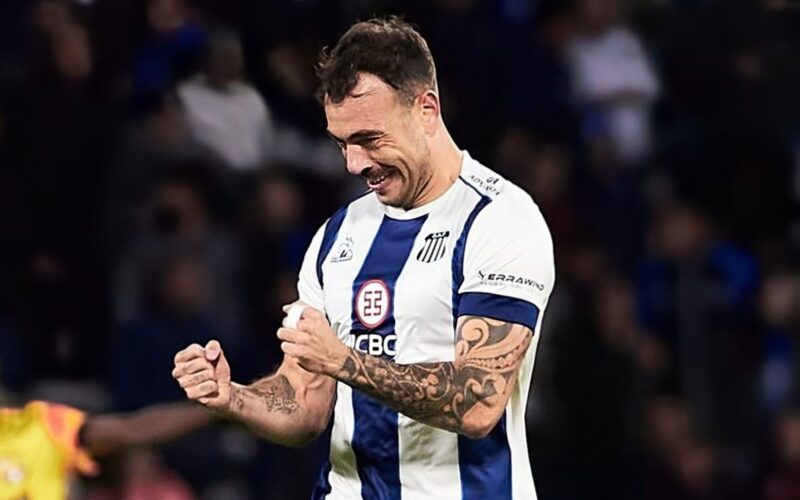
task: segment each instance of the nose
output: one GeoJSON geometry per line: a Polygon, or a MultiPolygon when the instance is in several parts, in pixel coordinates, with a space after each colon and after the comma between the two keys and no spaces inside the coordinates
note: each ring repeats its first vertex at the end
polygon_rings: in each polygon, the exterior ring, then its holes
{"type": "Polygon", "coordinates": [[[344,152],[348,172],[354,175],[360,175],[364,170],[373,166],[373,163],[367,152],[363,147],[356,145],[350,145],[348,144],[344,152]]]}

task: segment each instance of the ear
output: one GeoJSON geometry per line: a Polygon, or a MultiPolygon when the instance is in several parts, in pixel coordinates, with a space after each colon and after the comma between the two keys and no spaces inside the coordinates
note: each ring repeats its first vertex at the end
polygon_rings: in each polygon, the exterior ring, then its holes
{"type": "Polygon", "coordinates": [[[417,96],[417,105],[423,127],[428,135],[432,135],[438,126],[441,115],[441,110],[439,96],[434,90],[428,90],[417,96]]]}

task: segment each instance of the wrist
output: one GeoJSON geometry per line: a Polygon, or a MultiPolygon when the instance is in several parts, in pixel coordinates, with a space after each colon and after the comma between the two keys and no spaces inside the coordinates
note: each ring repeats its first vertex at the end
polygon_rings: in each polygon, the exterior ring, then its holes
{"type": "Polygon", "coordinates": [[[228,418],[237,417],[243,405],[242,404],[248,387],[231,381],[229,396],[227,403],[217,408],[213,408],[213,412],[219,417],[224,418],[228,418]]]}
{"type": "Polygon", "coordinates": [[[337,379],[343,368],[353,349],[348,347],[344,343],[339,346],[331,357],[331,362],[327,365],[326,375],[337,379]]]}

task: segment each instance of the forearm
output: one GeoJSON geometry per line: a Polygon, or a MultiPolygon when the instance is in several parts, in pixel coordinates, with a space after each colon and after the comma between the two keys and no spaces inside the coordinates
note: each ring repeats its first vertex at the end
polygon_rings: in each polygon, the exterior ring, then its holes
{"type": "Polygon", "coordinates": [[[95,456],[112,454],[129,447],[158,445],[175,440],[210,423],[214,417],[209,411],[194,404],[178,403],[148,407],[130,414],[112,415],[102,415],[88,418],[82,433],[82,445],[95,456]]]}
{"type": "Polygon", "coordinates": [[[301,446],[312,440],[324,429],[328,415],[321,415],[320,409],[309,400],[308,387],[295,387],[286,375],[278,373],[247,386],[232,384],[230,407],[225,413],[226,416],[242,423],[260,436],[270,441],[287,446],[301,446]]]}
{"type": "Polygon", "coordinates": [[[453,362],[425,363],[401,365],[388,360],[373,356],[351,349],[345,364],[336,376],[337,379],[378,400],[395,410],[423,423],[454,432],[462,432],[462,399],[455,396],[463,393],[464,386],[460,379],[458,371],[453,362]]]}
{"type": "Polygon", "coordinates": [[[531,341],[530,330],[524,327],[477,318],[467,318],[460,326],[455,361],[411,364],[397,364],[390,360],[368,355],[351,348],[341,367],[335,374],[335,378],[377,399],[393,409],[423,423],[472,437],[480,437],[489,432],[501,415],[513,387],[517,371],[531,341]]]}

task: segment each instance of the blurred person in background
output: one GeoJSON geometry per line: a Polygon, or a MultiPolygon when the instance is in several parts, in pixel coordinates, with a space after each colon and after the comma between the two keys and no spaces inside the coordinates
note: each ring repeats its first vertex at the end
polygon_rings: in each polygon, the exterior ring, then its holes
{"type": "Polygon", "coordinates": [[[678,388],[693,416],[699,435],[721,451],[721,471],[748,485],[755,478],[741,472],[754,473],[757,413],[754,398],[757,385],[758,353],[755,317],[755,301],[759,275],[755,258],[740,247],[724,240],[708,214],[696,204],[678,203],[665,209],[658,218],[651,239],[650,255],[640,264],[637,280],[637,299],[641,323],[663,347],[667,355],[666,383],[678,388]]]}
{"type": "Polygon", "coordinates": [[[779,270],[768,275],[763,282],[759,299],[759,307],[763,333],[763,356],[760,369],[760,403],[767,417],[773,416],[790,401],[800,387],[800,279],[797,274],[787,270],[779,270]]]}
{"type": "Polygon", "coordinates": [[[218,327],[228,332],[239,332],[241,328],[241,303],[239,295],[240,267],[240,251],[237,243],[215,212],[210,200],[214,180],[203,176],[203,171],[190,164],[169,172],[152,187],[145,207],[140,213],[138,236],[125,251],[117,268],[115,303],[118,321],[129,320],[144,311],[143,302],[145,287],[143,281],[154,277],[153,269],[171,255],[191,255],[199,264],[208,282],[207,291],[211,294],[201,308],[218,327]]]}
{"type": "Polygon", "coordinates": [[[764,485],[762,500],[792,500],[800,498],[800,409],[794,401],[786,404],[775,421],[772,431],[773,445],[775,449],[775,457],[773,468],[767,476],[764,485]]]}
{"type": "Polygon", "coordinates": [[[647,158],[651,148],[652,134],[650,108],[659,92],[659,82],[639,37],[619,21],[618,0],[579,0],[576,4],[577,30],[566,50],[566,60],[571,76],[573,97],[581,115],[581,129],[595,163],[603,165],[608,164],[638,165],[647,158]]]}
{"type": "Polygon", "coordinates": [[[118,453],[131,448],[157,445],[178,439],[210,423],[213,417],[208,411],[200,407],[183,403],[145,408],[133,413],[123,414],[88,415],[77,409],[58,404],[36,401],[28,404],[23,408],[0,408],[0,498],[11,500],[24,498],[30,500],[66,500],[68,496],[68,484],[73,473],[93,475],[99,471],[93,458],[118,453]]]}
{"type": "Polygon", "coordinates": [[[135,448],[124,454],[121,458],[119,477],[115,485],[103,487],[91,487],[87,500],[194,500],[199,497],[194,494],[191,489],[181,477],[161,463],[159,456],[150,449],[140,448],[135,448]]]}
{"type": "Polygon", "coordinates": [[[739,496],[726,495],[720,482],[719,459],[717,451],[697,435],[692,413],[681,399],[668,395],[658,395],[648,402],[646,408],[648,444],[650,455],[646,462],[641,486],[644,497],[650,500],[713,500],[721,498],[753,498],[748,496],[751,492],[738,491],[739,496]]]}
{"type": "Polygon", "coordinates": [[[177,93],[184,107],[191,133],[200,142],[216,153],[231,169],[238,171],[252,170],[262,167],[273,138],[273,132],[270,113],[262,97],[243,77],[243,56],[241,43],[237,34],[229,29],[219,28],[210,32],[203,71],[193,78],[180,84],[177,93]]]}
{"type": "MultiPolygon", "coordinates": [[[[163,403],[179,400],[182,394],[177,386],[161,383],[165,372],[169,372],[175,350],[189,342],[203,342],[222,336],[231,346],[231,355],[245,370],[254,363],[249,359],[264,353],[248,344],[245,351],[243,332],[225,329],[214,319],[212,302],[219,292],[213,289],[213,270],[205,256],[188,249],[176,248],[161,254],[141,270],[143,283],[141,310],[132,318],[119,324],[107,361],[110,373],[110,386],[116,408],[125,411],[147,405],[163,403]]],[[[191,438],[164,449],[165,462],[186,477],[198,488],[205,489],[218,482],[226,480],[229,470],[238,470],[224,449],[224,432],[210,429],[195,434],[191,438]]],[[[142,480],[142,475],[136,472],[130,479],[136,481],[142,480]]],[[[242,376],[252,376],[252,372],[244,371],[242,376]]]]}
{"type": "Polygon", "coordinates": [[[189,254],[176,253],[152,264],[150,268],[143,269],[145,282],[143,310],[134,318],[121,324],[111,360],[114,393],[119,407],[124,410],[179,399],[180,393],[175,387],[158,383],[165,368],[169,366],[176,346],[221,336],[231,339],[231,335],[214,324],[207,314],[212,294],[209,272],[203,261],[189,254]]]}
{"type": "Polygon", "coordinates": [[[134,96],[150,94],[160,94],[171,89],[174,84],[194,73],[200,65],[200,60],[207,43],[204,29],[194,18],[190,7],[186,0],[146,0],[146,22],[148,31],[134,58],[132,75],[134,96]]]}
{"type": "Polygon", "coordinates": [[[93,210],[102,185],[100,172],[109,150],[108,146],[117,126],[117,120],[94,86],[94,58],[87,27],[76,16],[73,3],[57,0],[43,0],[31,4],[29,11],[29,37],[21,82],[9,89],[5,100],[8,144],[5,170],[13,196],[5,199],[4,210],[13,222],[5,238],[9,262],[7,280],[16,292],[8,297],[16,325],[25,339],[38,348],[29,350],[32,377],[52,377],[68,371],[90,375],[96,370],[103,342],[104,299],[103,274],[94,243],[93,210]]]}
{"type": "Polygon", "coordinates": [[[261,332],[274,330],[284,316],[280,312],[280,306],[292,301],[296,293],[295,286],[305,249],[314,233],[304,222],[306,206],[300,186],[293,180],[280,174],[267,174],[260,178],[253,193],[244,222],[243,233],[245,237],[245,286],[247,290],[248,313],[252,332],[258,332],[256,342],[266,348],[266,358],[259,360],[254,377],[262,370],[266,359],[266,366],[275,366],[281,361],[279,342],[273,335],[262,335],[261,332]]]}
{"type": "Polygon", "coordinates": [[[105,231],[112,260],[119,258],[119,254],[137,241],[142,235],[141,219],[148,206],[148,198],[154,189],[163,179],[182,171],[182,175],[194,176],[211,189],[215,204],[220,207],[226,207],[231,204],[229,200],[233,184],[229,171],[221,159],[209,148],[196,140],[190,132],[185,114],[177,97],[171,93],[148,95],[137,100],[135,112],[117,147],[117,157],[110,167],[107,175],[106,218],[107,224],[105,231]]]}

